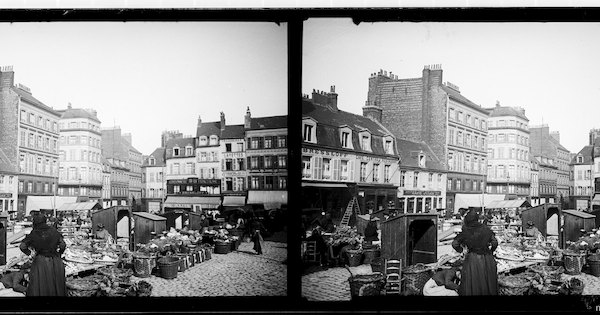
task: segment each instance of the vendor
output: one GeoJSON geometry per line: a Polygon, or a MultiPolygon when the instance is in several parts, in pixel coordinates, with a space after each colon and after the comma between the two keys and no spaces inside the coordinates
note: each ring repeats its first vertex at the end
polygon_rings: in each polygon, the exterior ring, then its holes
{"type": "Polygon", "coordinates": [[[11,272],[4,275],[0,280],[0,289],[13,289],[13,291],[21,293],[26,293],[27,288],[28,276],[28,270],[31,264],[26,263],[21,267],[19,271],[11,272]]]}
{"type": "Polygon", "coordinates": [[[455,263],[450,269],[441,269],[434,274],[431,279],[426,282],[423,288],[423,296],[458,296],[459,283],[460,279],[460,268],[461,268],[459,263],[455,263]]]}
{"type": "Polygon", "coordinates": [[[203,214],[200,217],[200,222],[201,232],[207,231],[210,225],[208,218],[203,214]]]}
{"type": "Polygon", "coordinates": [[[377,217],[371,216],[371,218],[369,222],[368,222],[364,232],[365,237],[364,241],[368,243],[368,244],[372,244],[374,242],[379,241],[377,221],[379,220],[377,217]]]}
{"type": "Polygon", "coordinates": [[[328,253],[328,249],[323,236],[322,236],[320,227],[316,227],[312,232],[311,236],[307,238],[307,241],[315,241],[316,249],[319,255],[319,260],[320,266],[327,266],[329,262],[328,253]]]}
{"type": "Polygon", "coordinates": [[[532,221],[528,221],[527,223],[527,227],[525,230],[525,236],[530,237],[537,237],[535,238],[543,237],[541,232],[537,229],[532,221]]]}
{"type": "Polygon", "coordinates": [[[97,224],[97,229],[95,234],[95,238],[98,239],[107,240],[107,241],[112,239],[112,237],[108,231],[107,231],[102,223],[98,223],[100,224],[97,224]]]}

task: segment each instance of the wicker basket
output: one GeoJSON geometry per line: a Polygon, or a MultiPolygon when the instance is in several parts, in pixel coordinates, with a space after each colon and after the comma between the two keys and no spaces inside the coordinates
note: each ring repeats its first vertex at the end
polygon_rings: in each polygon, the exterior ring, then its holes
{"type": "Polygon", "coordinates": [[[545,275],[551,278],[559,278],[560,280],[560,275],[565,271],[563,267],[561,266],[549,266],[538,264],[528,267],[531,271],[541,275],[545,275]]]}
{"type": "Polygon", "coordinates": [[[67,296],[72,297],[90,297],[98,295],[99,286],[98,282],[92,279],[80,278],[75,279],[71,279],[66,282],[67,292],[67,296]]]}
{"type": "Polygon", "coordinates": [[[148,277],[151,275],[152,270],[156,264],[155,257],[149,255],[145,255],[140,253],[133,253],[133,272],[135,276],[143,278],[148,277]]]}
{"type": "Polygon", "coordinates": [[[524,295],[528,292],[531,286],[531,282],[527,279],[522,277],[510,276],[505,276],[507,277],[502,277],[498,279],[499,289],[499,295],[515,296],[524,295]]]}
{"type": "Polygon", "coordinates": [[[565,273],[571,275],[575,275],[580,274],[584,264],[585,264],[585,253],[565,252],[563,254],[563,265],[565,269],[565,273]]]}
{"type": "Polygon", "coordinates": [[[111,281],[124,282],[129,282],[130,278],[133,273],[133,271],[129,269],[124,269],[112,267],[102,267],[97,269],[98,273],[109,278],[111,281]]]}
{"type": "Polygon", "coordinates": [[[214,248],[214,253],[217,254],[226,254],[230,253],[231,249],[231,245],[230,243],[222,242],[216,242],[214,248]]]}
{"type": "Polygon", "coordinates": [[[177,273],[179,266],[179,259],[176,257],[169,256],[158,259],[158,263],[161,277],[165,279],[173,279],[177,277],[177,273]]]}
{"type": "Polygon", "coordinates": [[[372,260],[381,256],[381,250],[377,248],[373,247],[374,248],[365,248],[363,252],[364,257],[363,264],[371,264],[372,260]]]}
{"type": "Polygon", "coordinates": [[[360,266],[362,262],[363,255],[362,251],[358,250],[354,250],[350,249],[351,250],[347,250],[348,262],[348,266],[353,267],[360,266]]]}
{"type": "Polygon", "coordinates": [[[377,258],[373,258],[370,263],[373,272],[377,272],[384,273],[384,268],[385,268],[384,264],[384,260],[383,257],[375,257],[377,258]]]}
{"type": "Polygon", "coordinates": [[[213,247],[207,247],[205,248],[204,249],[205,259],[203,260],[210,260],[212,258],[212,254],[214,249],[213,247]]]}
{"type": "Polygon", "coordinates": [[[137,283],[137,296],[140,297],[146,297],[151,296],[152,290],[152,286],[151,284],[143,280],[137,283]]]}
{"type": "Polygon", "coordinates": [[[350,284],[351,294],[352,298],[359,296],[373,296],[380,295],[383,288],[385,284],[385,276],[381,273],[375,273],[367,275],[359,275],[351,276],[348,280],[350,284]]]}
{"type": "Polygon", "coordinates": [[[402,271],[405,279],[405,291],[407,295],[422,295],[422,291],[425,284],[432,276],[432,272],[430,269],[422,268],[414,268],[423,264],[416,264],[418,265],[408,267],[402,271]]]}

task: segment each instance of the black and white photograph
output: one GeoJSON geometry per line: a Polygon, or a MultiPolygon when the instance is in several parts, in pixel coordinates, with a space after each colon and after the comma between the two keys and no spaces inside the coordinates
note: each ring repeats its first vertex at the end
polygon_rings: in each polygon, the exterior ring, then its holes
{"type": "Polygon", "coordinates": [[[58,296],[69,297],[193,297],[287,296],[288,78],[287,23],[259,22],[30,22],[0,23],[3,51],[0,57],[0,297],[58,296]]]}
{"type": "Polygon", "coordinates": [[[551,296],[600,295],[600,233],[598,229],[600,205],[599,113],[598,60],[600,23],[528,23],[394,22],[357,23],[350,18],[312,18],[305,21],[303,34],[302,105],[302,296],[310,301],[348,301],[364,296],[551,296]]]}

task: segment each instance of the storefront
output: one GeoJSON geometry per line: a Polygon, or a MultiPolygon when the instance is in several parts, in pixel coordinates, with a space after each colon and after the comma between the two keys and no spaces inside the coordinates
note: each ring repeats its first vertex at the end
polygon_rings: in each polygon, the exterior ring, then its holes
{"type": "Polygon", "coordinates": [[[302,182],[302,209],[318,209],[330,213],[334,219],[337,218],[341,218],[352,196],[351,192],[347,184],[342,183],[302,182]]]}
{"type": "Polygon", "coordinates": [[[370,213],[389,208],[397,208],[397,187],[390,185],[369,185],[359,184],[357,187],[357,192],[359,199],[360,208],[362,213],[370,213]]]}
{"type": "Polygon", "coordinates": [[[164,204],[165,211],[172,210],[185,210],[193,212],[201,212],[205,210],[217,209],[221,204],[221,200],[220,196],[168,196],[164,204]]]}
{"type": "Polygon", "coordinates": [[[17,213],[17,211],[16,194],[10,193],[0,193],[0,212],[4,212],[8,214],[10,219],[16,219],[17,213]]]}
{"type": "Polygon", "coordinates": [[[283,206],[287,206],[287,202],[288,192],[283,190],[271,191],[265,190],[261,191],[255,190],[249,190],[248,193],[248,199],[247,204],[255,206],[260,209],[261,208],[266,209],[264,210],[282,209],[283,206]]]}
{"type": "Polygon", "coordinates": [[[433,213],[437,212],[437,209],[443,209],[445,205],[441,191],[430,191],[408,190],[403,190],[398,192],[398,207],[402,213],[433,213]]]}

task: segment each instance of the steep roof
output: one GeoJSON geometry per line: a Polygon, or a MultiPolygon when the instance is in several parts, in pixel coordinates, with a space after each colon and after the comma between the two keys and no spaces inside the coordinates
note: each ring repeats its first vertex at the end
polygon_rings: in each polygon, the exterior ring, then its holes
{"type": "Polygon", "coordinates": [[[424,142],[419,143],[401,139],[397,139],[399,153],[401,161],[401,166],[419,167],[418,158],[418,153],[422,151],[426,156],[425,168],[435,170],[445,170],[440,160],[434,153],[430,147],[424,142]]]}
{"type": "Polygon", "coordinates": [[[76,109],[70,108],[72,109],[61,110],[57,112],[62,113],[61,119],[80,118],[86,118],[92,120],[96,122],[101,123],[97,117],[91,113],[86,110],[82,109],[76,109]]]}
{"type": "Polygon", "coordinates": [[[26,102],[38,107],[51,113],[59,117],[60,117],[60,113],[48,106],[44,104],[29,93],[20,89],[16,87],[12,87],[11,89],[21,97],[21,99],[26,101],[26,102]]]}
{"type": "Polygon", "coordinates": [[[487,109],[485,109],[491,112],[489,113],[490,117],[491,117],[512,116],[521,118],[527,121],[529,121],[528,119],[522,111],[518,109],[513,107],[503,106],[497,106],[493,108],[487,109]]]}
{"type": "Polygon", "coordinates": [[[164,166],[166,165],[165,158],[165,148],[161,147],[160,147],[156,149],[148,156],[146,158],[145,156],[142,167],[149,166],[164,166]],[[149,158],[152,157],[156,160],[154,165],[149,165],[149,158]]]}
{"type": "Polygon", "coordinates": [[[552,137],[550,137],[550,141],[551,141],[560,149],[564,151],[571,152],[563,146],[559,141],[552,137]]]}
{"type": "Polygon", "coordinates": [[[222,131],[221,135],[221,139],[243,139],[245,135],[245,132],[244,125],[226,125],[225,130],[222,131]]]}
{"type": "Polygon", "coordinates": [[[288,118],[287,114],[282,116],[277,116],[263,117],[251,118],[251,126],[249,129],[253,130],[254,129],[274,129],[287,128],[288,124],[287,122],[288,118]]]}
{"type": "Polygon", "coordinates": [[[487,110],[476,104],[470,100],[465,97],[457,91],[444,85],[441,85],[442,89],[448,94],[450,98],[461,103],[486,114],[489,114],[488,110],[487,110]]]}
{"type": "Polygon", "coordinates": [[[338,135],[340,127],[346,126],[352,130],[352,143],[355,151],[386,155],[383,145],[382,136],[389,136],[396,138],[382,125],[375,121],[363,116],[339,110],[334,110],[332,107],[315,104],[310,100],[304,99],[302,104],[302,111],[303,117],[309,117],[317,121],[317,127],[316,132],[318,136],[317,140],[319,145],[338,149],[342,149],[340,137],[338,135]],[[371,133],[372,137],[371,146],[372,152],[364,151],[360,147],[358,133],[366,129],[371,133]]]}
{"type": "Polygon", "coordinates": [[[200,126],[197,127],[197,132],[196,137],[204,136],[209,137],[212,135],[215,135],[220,136],[221,132],[221,125],[220,121],[218,122],[201,122],[200,126]]]}
{"type": "Polygon", "coordinates": [[[176,139],[171,139],[167,141],[166,145],[166,149],[169,150],[175,147],[178,147],[183,148],[189,145],[190,146],[195,147],[195,138],[178,138],[176,139]]]}
{"type": "Polygon", "coordinates": [[[582,148],[578,153],[574,155],[570,162],[571,165],[591,165],[593,164],[592,155],[593,146],[591,145],[587,145],[582,148]],[[582,156],[583,158],[583,163],[577,163],[577,156],[582,156]]]}

